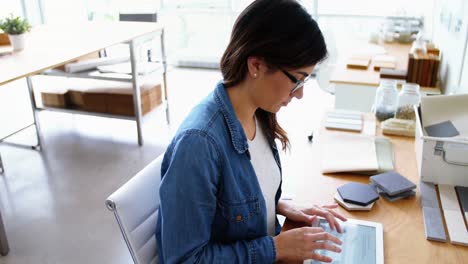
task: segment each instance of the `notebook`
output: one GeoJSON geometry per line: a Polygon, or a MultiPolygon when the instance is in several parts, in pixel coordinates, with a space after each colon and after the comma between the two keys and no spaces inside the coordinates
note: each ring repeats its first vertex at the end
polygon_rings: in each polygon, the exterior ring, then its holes
{"type": "Polygon", "coordinates": [[[378,171],[379,167],[379,163],[377,159],[376,146],[374,137],[360,134],[340,133],[327,133],[320,137],[320,143],[322,150],[322,156],[321,165],[323,173],[349,172],[378,171]]]}
{"type": "Polygon", "coordinates": [[[394,171],[394,152],[393,145],[389,139],[384,137],[376,137],[375,140],[376,150],[378,165],[378,170],[374,171],[367,171],[355,172],[358,174],[369,175],[373,175],[390,171],[394,171]]]}

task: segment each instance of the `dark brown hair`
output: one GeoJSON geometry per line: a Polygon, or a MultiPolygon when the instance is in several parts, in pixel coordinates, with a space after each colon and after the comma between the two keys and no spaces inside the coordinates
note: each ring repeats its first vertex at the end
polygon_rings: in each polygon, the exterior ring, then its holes
{"type": "MultiPolygon", "coordinates": [[[[326,57],[327,53],[326,45],[322,34],[316,22],[306,10],[296,0],[257,0],[248,6],[239,16],[234,25],[229,43],[222,57],[220,65],[225,87],[231,87],[240,83],[244,80],[248,71],[247,62],[248,57],[255,56],[262,58],[271,69],[296,69],[317,64],[326,57]]],[[[279,139],[284,151],[289,145],[289,141],[286,133],[277,122],[276,114],[258,108],[256,115],[267,136],[271,140],[279,139]]]]}

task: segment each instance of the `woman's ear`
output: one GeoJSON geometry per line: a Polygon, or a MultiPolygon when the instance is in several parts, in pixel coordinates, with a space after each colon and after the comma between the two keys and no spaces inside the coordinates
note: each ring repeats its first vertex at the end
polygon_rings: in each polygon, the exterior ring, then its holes
{"type": "Polygon", "coordinates": [[[266,65],[263,59],[258,57],[252,56],[250,57],[248,57],[247,62],[248,69],[248,73],[251,78],[255,79],[261,76],[265,71],[266,65]]]}

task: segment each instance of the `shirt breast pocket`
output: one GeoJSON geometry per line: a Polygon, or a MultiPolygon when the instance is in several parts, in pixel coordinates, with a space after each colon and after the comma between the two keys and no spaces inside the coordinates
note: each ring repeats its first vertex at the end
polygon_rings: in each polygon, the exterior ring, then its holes
{"type": "Polygon", "coordinates": [[[218,204],[222,216],[226,224],[224,229],[225,239],[228,240],[239,240],[253,238],[258,236],[263,228],[264,222],[261,212],[259,199],[256,197],[238,201],[219,201],[218,204]]]}

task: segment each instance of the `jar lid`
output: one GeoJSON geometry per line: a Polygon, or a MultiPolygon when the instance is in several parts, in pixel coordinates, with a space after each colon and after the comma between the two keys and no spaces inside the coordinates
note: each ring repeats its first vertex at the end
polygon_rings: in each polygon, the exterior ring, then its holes
{"type": "Polygon", "coordinates": [[[406,92],[408,92],[419,93],[420,87],[420,85],[415,83],[406,83],[404,84],[403,85],[402,90],[406,92]]]}
{"type": "Polygon", "coordinates": [[[396,88],[396,81],[394,80],[384,79],[380,81],[380,85],[385,88],[396,88]]]}

